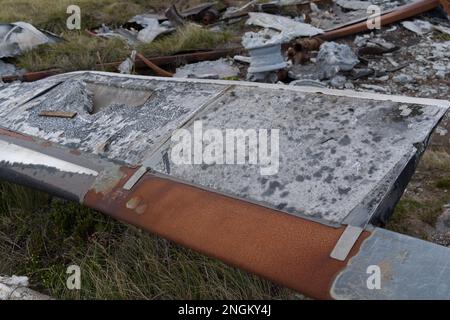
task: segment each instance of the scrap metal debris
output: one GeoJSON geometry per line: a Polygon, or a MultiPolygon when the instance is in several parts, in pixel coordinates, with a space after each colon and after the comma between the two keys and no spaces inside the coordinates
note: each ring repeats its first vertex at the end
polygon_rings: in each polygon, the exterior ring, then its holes
{"type": "MultiPolygon", "coordinates": [[[[449,278],[450,270],[445,267],[450,255],[449,249],[374,227],[387,221],[401,195],[430,139],[430,135],[450,106],[449,101],[305,87],[186,79],[159,79],[99,72],[75,72],[32,83],[13,84],[0,88],[0,127],[0,176],[78,202],[123,221],[225,261],[316,298],[347,298],[443,297],[450,287],[449,278]],[[180,164],[173,161],[171,136],[180,130],[196,134],[199,120],[205,129],[252,128],[278,128],[280,147],[279,162],[264,162],[259,165],[245,161],[242,165],[204,164],[180,164]],[[368,290],[365,270],[380,261],[395,265],[393,279],[387,278],[385,291],[368,290]],[[351,245],[347,261],[338,262],[329,254],[339,246],[348,224],[362,231],[351,245]],[[39,117],[40,110],[50,110],[52,105],[60,110],[77,111],[80,115],[70,120],[39,117]],[[277,166],[277,174],[261,175],[260,168],[270,164],[277,166]],[[140,180],[129,189],[123,187],[137,174],[140,180]],[[410,277],[416,270],[405,260],[421,267],[419,276],[410,277]],[[94,106],[103,101],[103,106],[85,110],[93,101],[94,106]],[[311,279],[311,269],[321,271],[311,279]],[[437,275],[430,277],[429,268],[437,275]],[[420,290],[426,283],[428,291],[420,290]]],[[[273,152],[277,145],[270,143],[273,152]]]]}
{"type": "Polygon", "coordinates": [[[430,22],[416,19],[417,20],[409,21],[405,21],[401,22],[402,26],[411,31],[419,35],[423,35],[432,31],[433,30],[433,26],[430,22]]]}
{"type": "Polygon", "coordinates": [[[282,16],[278,16],[265,13],[249,12],[249,18],[247,21],[247,25],[252,25],[262,27],[267,29],[271,29],[276,30],[280,32],[279,36],[276,37],[280,39],[280,42],[285,43],[299,37],[310,37],[318,35],[323,33],[324,31],[309,24],[301,22],[296,21],[292,19],[282,16]]]}
{"type": "Polygon", "coordinates": [[[9,24],[0,24],[0,58],[17,56],[40,45],[50,43],[55,43],[62,40],[62,39],[51,33],[46,31],[41,31],[30,24],[25,22],[17,22],[9,24]]]}
{"type": "Polygon", "coordinates": [[[233,65],[233,61],[229,59],[225,59],[221,58],[221,59],[214,61],[207,61],[190,64],[184,66],[177,69],[173,77],[184,78],[189,78],[212,79],[220,79],[233,78],[238,76],[240,71],[239,69],[233,65]]]}
{"type": "Polygon", "coordinates": [[[319,52],[317,56],[317,63],[319,70],[319,75],[320,79],[330,79],[337,75],[341,71],[349,71],[353,69],[359,62],[358,58],[356,55],[348,45],[340,44],[333,42],[326,42],[321,45],[319,52]]]}
{"type": "Polygon", "coordinates": [[[118,67],[119,72],[123,74],[131,74],[133,69],[135,65],[136,56],[137,52],[134,50],[133,50],[129,58],[128,56],[118,67]]]}
{"type": "MultiPolygon", "coordinates": [[[[450,122],[446,113],[449,107],[450,42],[446,36],[450,29],[450,19],[436,8],[442,3],[437,0],[305,1],[282,0],[263,3],[251,1],[243,6],[234,2],[227,7],[208,4],[182,11],[173,6],[164,14],[142,13],[114,31],[103,25],[97,35],[122,37],[134,45],[155,40],[189,21],[201,24],[200,28],[232,32],[231,42],[213,50],[186,51],[174,56],[146,57],[134,51],[124,62],[110,63],[123,75],[95,72],[80,72],[57,76],[39,82],[5,84],[0,87],[0,127],[0,143],[6,152],[0,153],[0,175],[6,179],[20,175],[24,183],[85,204],[102,212],[220,258],[319,298],[376,297],[404,297],[413,269],[403,259],[412,259],[412,264],[425,265],[423,252],[430,252],[433,261],[447,261],[450,253],[435,245],[373,227],[387,223],[436,127],[440,137],[447,145],[450,122]],[[279,128],[282,150],[277,175],[260,177],[255,166],[181,165],[171,163],[171,133],[180,128],[195,133],[195,120],[201,120],[205,128],[279,128]],[[348,249],[355,248],[351,262],[312,282],[308,277],[316,257],[327,268],[331,268],[330,257],[333,246],[338,252],[345,226],[355,227],[362,231],[348,249]],[[385,291],[368,291],[360,270],[381,260],[395,265],[396,278],[387,280],[385,291]],[[381,29],[369,30],[366,8],[371,4],[382,5],[381,29]],[[136,77],[129,74],[146,65],[158,76],[175,77],[170,79],[136,77]],[[262,230],[272,240],[255,253],[254,242],[260,240],[262,230]],[[243,79],[277,84],[244,83],[204,79],[243,79]],[[303,228],[313,237],[292,242],[303,228]],[[280,258],[279,243],[283,243],[288,252],[280,258]],[[243,256],[235,252],[236,245],[241,245],[243,256]],[[66,184],[68,171],[74,183],[66,184]],[[33,155],[32,159],[23,159],[17,155],[33,155]],[[226,241],[203,241],[209,237],[226,241]],[[173,207],[173,203],[179,203],[185,210],[173,207]],[[298,253],[307,255],[298,263],[298,253]],[[32,140],[18,138],[23,133],[32,140]]],[[[440,297],[449,287],[448,270],[435,263],[429,267],[446,278],[431,277],[432,291],[417,290],[425,281],[418,276],[416,286],[408,286],[409,297],[440,297]]],[[[448,235],[448,211],[437,222],[438,233],[448,235]]]]}

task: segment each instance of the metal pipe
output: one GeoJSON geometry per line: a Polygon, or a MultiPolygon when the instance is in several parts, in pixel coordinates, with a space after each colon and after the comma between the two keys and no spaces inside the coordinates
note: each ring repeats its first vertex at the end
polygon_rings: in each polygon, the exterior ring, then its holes
{"type": "Polygon", "coordinates": [[[152,70],[159,76],[166,77],[173,77],[173,74],[159,67],[155,64],[143,56],[142,54],[138,53],[136,55],[137,59],[138,58],[142,61],[152,70]]]}
{"type": "MultiPolygon", "coordinates": [[[[397,8],[391,11],[380,16],[381,27],[402,20],[412,17],[435,8],[440,4],[439,0],[421,0],[397,8]]],[[[333,30],[327,32],[317,37],[323,40],[332,40],[354,34],[362,32],[369,31],[366,20],[358,23],[333,30]]]]}

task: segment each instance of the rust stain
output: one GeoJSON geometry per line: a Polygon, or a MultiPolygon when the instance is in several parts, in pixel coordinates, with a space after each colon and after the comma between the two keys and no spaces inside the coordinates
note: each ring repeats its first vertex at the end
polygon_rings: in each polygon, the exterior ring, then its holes
{"type": "Polygon", "coordinates": [[[71,149],[69,152],[69,153],[74,155],[79,156],[81,155],[81,151],[80,151],[76,149],[71,149]]]}
{"type": "Polygon", "coordinates": [[[34,141],[34,139],[32,137],[21,134],[13,131],[2,129],[0,127],[0,135],[1,135],[18,139],[26,141],[34,141]]]}
{"type": "MultiPolygon", "coordinates": [[[[329,292],[334,278],[346,265],[348,261],[341,262],[328,257],[344,230],[344,226],[337,229],[282,213],[256,205],[169,180],[156,177],[148,173],[139,181],[131,191],[125,191],[122,187],[135,170],[128,169],[127,174],[109,194],[99,193],[93,190],[86,195],[84,204],[122,221],[126,222],[200,252],[303,293],[313,298],[331,299],[329,292]],[[137,199],[145,199],[145,206],[139,205],[137,199]]],[[[350,253],[348,260],[356,254],[363,240],[369,236],[370,232],[364,232],[350,253]]]]}

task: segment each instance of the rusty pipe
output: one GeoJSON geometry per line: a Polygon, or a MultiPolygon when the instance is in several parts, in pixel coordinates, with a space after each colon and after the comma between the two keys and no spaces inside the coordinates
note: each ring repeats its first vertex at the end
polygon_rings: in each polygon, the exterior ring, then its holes
{"type": "MultiPolygon", "coordinates": [[[[381,15],[380,19],[381,26],[384,26],[405,19],[412,17],[435,8],[440,4],[440,0],[420,0],[407,5],[401,6],[387,13],[381,15]]],[[[358,23],[333,30],[326,32],[318,37],[323,40],[327,40],[328,41],[362,32],[369,31],[366,20],[358,23]]]]}
{"type": "Polygon", "coordinates": [[[161,68],[143,56],[142,54],[138,53],[136,55],[137,59],[138,58],[142,61],[153,71],[159,76],[166,77],[173,77],[173,74],[161,68]]]}

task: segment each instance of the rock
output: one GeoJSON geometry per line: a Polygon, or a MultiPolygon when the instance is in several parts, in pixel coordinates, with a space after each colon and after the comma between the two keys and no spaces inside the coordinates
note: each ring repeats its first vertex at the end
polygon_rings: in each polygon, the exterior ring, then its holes
{"type": "Polygon", "coordinates": [[[272,71],[267,71],[269,72],[248,73],[247,75],[247,79],[248,81],[266,83],[271,83],[273,84],[278,82],[278,76],[276,72],[272,71]]]}
{"type": "Polygon", "coordinates": [[[347,0],[337,0],[336,3],[337,4],[341,7],[348,10],[367,10],[367,9],[371,4],[372,3],[367,1],[347,0]]]}
{"type": "Polygon", "coordinates": [[[374,74],[374,70],[369,68],[356,68],[351,71],[351,74],[354,80],[370,76],[374,74]]]}
{"type": "Polygon", "coordinates": [[[330,79],[334,77],[340,71],[349,71],[353,69],[353,67],[359,63],[359,61],[356,55],[348,45],[340,44],[333,42],[326,42],[321,45],[319,52],[317,56],[316,62],[318,66],[320,75],[320,79],[330,79]]]}
{"type": "Polygon", "coordinates": [[[239,76],[239,68],[235,67],[232,60],[222,58],[218,60],[214,61],[204,61],[196,63],[186,65],[177,69],[174,77],[183,78],[192,78],[215,79],[222,79],[239,76]]]}
{"type": "Polygon", "coordinates": [[[412,76],[405,74],[401,73],[403,74],[399,74],[393,77],[393,81],[397,83],[404,84],[406,84],[412,82],[413,80],[412,76]]]}
{"type": "Polygon", "coordinates": [[[354,89],[355,87],[353,83],[349,81],[347,82],[346,82],[344,87],[346,88],[344,89],[354,89]]]}
{"type": "Polygon", "coordinates": [[[327,86],[325,84],[317,80],[309,79],[303,79],[299,80],[296,80],[291,82],[289,85],[294,86],[310,86],[324,88],[327,86]]]}
{"type": "Polygon", "coordinates": [[[402,26],[411,31],[419,35],[423,35],[432,31],[433,29],[433,25],[427,21],[417,19],[413,21],[405,21],[401,22],[402,26]]]}
{"type": "Polygon", "coordinates": [[[346,77],[341,75],[337,75],[331,79],[330,84],[332,87],[340,89],[343,89],[347,81],[346,77]]]}

